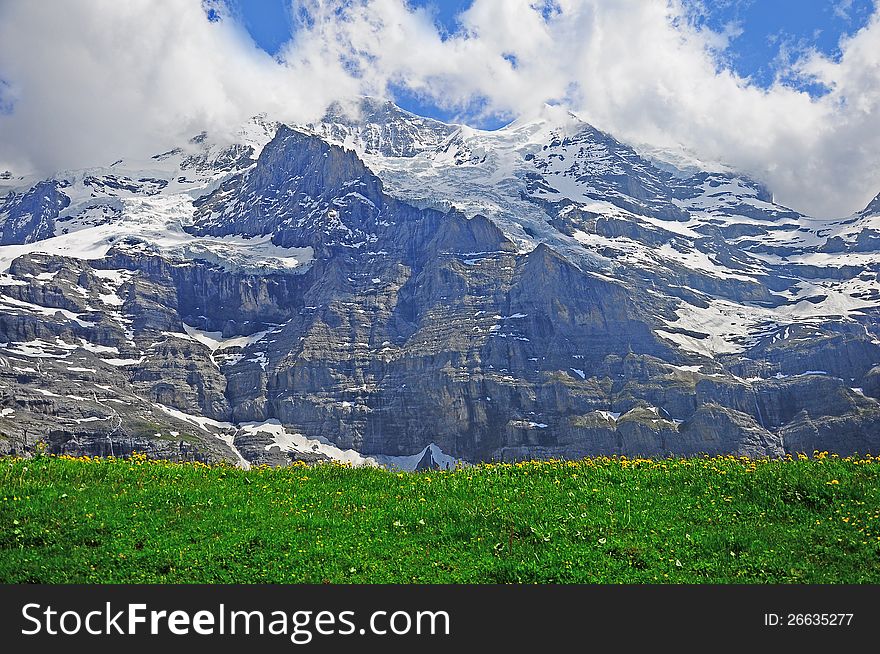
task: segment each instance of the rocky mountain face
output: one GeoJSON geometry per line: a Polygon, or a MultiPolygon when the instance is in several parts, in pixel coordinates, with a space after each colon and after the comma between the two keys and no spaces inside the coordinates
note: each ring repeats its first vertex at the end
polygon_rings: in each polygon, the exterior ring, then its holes
{"type": "Polygon", "coordinates": [[[55,230],[55,221],[61,210],[69,205],[71,199],[59,191],[59,183],[54,181],[41,181],[22,194],[9,193],[0,205],[0,219],[2,226],[0,233],[0,245],[33,243],[51,237],[55,230]]]}
{"type": "Polygon", "coordinates": [[[335,459],[416,469],[485,460],[608,454],[664,456],[729,453],[760,457],[828,449],[842,454],[880,452],[880,283],[880,200],[842,221],[816,220],[775,204],[769,191],[746,177],[719,171],[682,171],[654,164],[637,151],[557,108],[491,133],[420,118],[384,102],[364,98],[354,115],[335,105],[318,125],[288,126],[254,118],[232,144],[216,144],[205,134],[145,162],[120,161],[108,168],[62,174],[51,180],[2,179],[0,217],[0,450],[25,451],[42,439],[53,451],[104,455],[143,451],[157,457],[281,465],[290,461],[335,459]]]}

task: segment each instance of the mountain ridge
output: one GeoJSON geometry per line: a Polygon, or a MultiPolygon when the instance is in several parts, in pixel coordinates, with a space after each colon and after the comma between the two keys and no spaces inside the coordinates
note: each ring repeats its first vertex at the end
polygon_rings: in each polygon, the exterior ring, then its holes
{"type": "Polygon", "coordinates": [[[149,450],[154,456],[223,458],[243,464],[346,457],[355,462],[421,461],[430,451],[468,461],[603,453],[660,455],[734,452],[756,457],[816,449],[863,453],[880,449],[879,231],[873,207],[838,221],[815,220],[773,203],[769,190],[745,177],[713,170],[678,176],[558,107],[490,133],[422,118],[375,99],[364,99],[357,120],[334,106],[319,124],[286,127],[261,115],[242,129],[238,143],[216,146],[206,134],[144,162],[78,172],[8,191],[0,201],[0,228],[25,242],[0,246],[0,430],[10,451],[30,447],[36,433],[57,451],[149,450]],[[92,398],[70,390],[90,386],[92,398]]]}

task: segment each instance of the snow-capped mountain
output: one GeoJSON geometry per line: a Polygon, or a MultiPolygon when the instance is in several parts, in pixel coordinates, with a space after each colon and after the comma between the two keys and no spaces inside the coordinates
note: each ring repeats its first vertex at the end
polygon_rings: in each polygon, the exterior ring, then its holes
{"type": "Polygon", "coordinates": [[[279,463],[330,458],[407,467],[520,457],[733,452],[756,456],[828,449],[842,453],[880,451],[880,343],[879,330],[880,199],[844,220],[816,220],[777,204],[763,185],[716,165],[707,169],[677,153],[637,151],[558,107],[492,132],[417,117],[387,102],[366,98],[352,107],[333,105],[321,122],[296,127],[257,117],[243,127],[234,143],[221,144],[204,134],[146,161],[119,161],[106,168],[63,172],[48,180],[3,176],[0,186],[0,447],[18,451],[44,439],[54,451],[103,453],[145,450],[157,456],[279,463]]]}

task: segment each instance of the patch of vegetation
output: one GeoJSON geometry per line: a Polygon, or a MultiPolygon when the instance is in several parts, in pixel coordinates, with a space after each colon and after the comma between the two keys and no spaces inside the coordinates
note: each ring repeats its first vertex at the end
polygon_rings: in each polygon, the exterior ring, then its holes
{"type": "Polygon", "coordinates": [[[133,419],[128,425],[128,429],[134,438],[147,438],[173,442],[185,442],[192,445],[198,445],[203,444],[203,440],[191,434],[183,432],[173,435],[167,430],[167,426],[164,427],[157,423],[141,419],[133,419]]]}
{"type": "Polygon", "coordinates": [[[189,433],[183,432],[177,433],[177,435],[173,435],[169,432],[166,431],[161,433],[155,434],[152,437],[158,440],[177,443],[184,442],[190,445],[199,446],[204,444],[204,439],[200,439],[196,436],[189,433]]]}
{"type": "Polygon", "coordinates": [[[127,427],[133,437],[138,438],[151,438],[155,437],[162,432],[162,426],[157,423],[138,418],[130,421],[127,427]]]}
{"type": "Polygon", "coordinates": [[[408,583],[533,583],[880,583],[880,459],[840,459],[822,454],[786,461],[755,461],[730,457],[646,460],[596,458],[573,462],[533,462],[487,465],[415,474],[328,464],[244,471],[232,467],[147,461],[141,454],[125,460],[38,456],[0,459],[0,580],[7,583],[204,582],[408,583]]]}

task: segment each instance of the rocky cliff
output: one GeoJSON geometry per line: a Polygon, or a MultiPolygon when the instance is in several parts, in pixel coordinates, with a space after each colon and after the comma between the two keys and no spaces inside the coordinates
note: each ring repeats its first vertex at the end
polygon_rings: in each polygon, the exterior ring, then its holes
{"type": "Polygon", "coordinates": [[[486,133],[412,116],[387,103],[364,100],[358,115],[334,106],[320,125],[286,127],[261,118],[234,145],[213,145],[205,134],[142,165],[124,162],[125,172],[90,171],[22,185],[0,200],[0,250],[0,449],[20,451],[43,439],[55,451],[101,454],[147,451],[154,456],[271,464],[328,458],[430,466],[443,462],[610,454],[662,456],[726,453],[765,457],[818,449],[847,453],[880,451],[880,340],[878,336],[878,213],[874,207],[839,221],[817,221],[775,204],[760,183],[725,172],[678,173],[660,168],[611,136],[552,108],[542,119],[486,133]]]}

